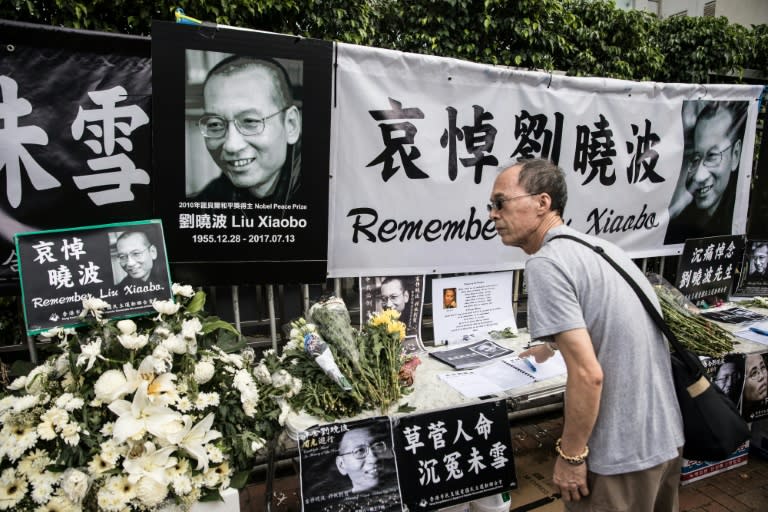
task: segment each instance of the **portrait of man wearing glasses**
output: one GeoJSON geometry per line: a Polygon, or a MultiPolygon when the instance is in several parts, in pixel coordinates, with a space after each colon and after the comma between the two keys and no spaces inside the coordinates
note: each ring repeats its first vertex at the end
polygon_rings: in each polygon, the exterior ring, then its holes
{"type": "Polygon", "coordinates": [[[277,60],[240,55],[232,55],[219,62],[208,72],[202,86],[203,112],[197,121],[198,128],[210,156],[220,171],[219,175],[210,181],[199,191],[187,187],[187,197],[202,201],[255,202],[286,204],[295,201],[301,185],[300,139],[302,130],[302,115],[295,101],[293,88],[287,69],[277,60]]]}
{"type": "Polygon", "coordinates": [[[742,142],[746,125],[748,101],[686,101],[683,105],[682,113],[685,136],[685,146],[683,163],[677,186],[669,207],[670,220],[665,239],[665,244],[682,243],[685,239],[730,234],[734,208],[739,166],[742,154],[742,142]]]}
{"type": "Polygon", "coordinates": [[[343,434],[339,443],[338,453],[335,460],[337,470],[342,475],[348,478],[351,484],[350,492],[355,494],[360,493],[370,493],[384,491],[393,486],[396,491],[396,479],[394,467],[394,456],[391,450],[390,441],[385,432],[378,432],[374,426],[364,426],[347,431],[343,434]]]}
{"type": "Polygon", "coordinates": [[[159,254],[156,246],[144,231],[126,231],[117,235],[115,244],[116,258],[119,266],[125,274],[122,278],[115,272],[115,284],[119,286],[132,285],[145,285],[153,282],[157,284],[164,281],[160,265],[157,261],[159,254]]]}

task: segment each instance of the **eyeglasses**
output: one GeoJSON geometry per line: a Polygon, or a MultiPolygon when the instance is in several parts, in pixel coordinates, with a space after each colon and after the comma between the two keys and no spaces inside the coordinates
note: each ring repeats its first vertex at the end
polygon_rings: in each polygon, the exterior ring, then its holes
{"type": "Polygon", "coordinates": [[[144,259],[144,255],[150,247],[146,247],[142,250],[136,250],[132,251],[127,254],[118,254],[117,260],[118,258],[119,263],[123,264],[128,262],[129,257],[135,261],[140,261],[144,259]]]}
{"type": "Polygon", "coordinates": [[[696,171],[702,163],[707,168],[714,168],[721,164],[723,154],[733,146],[733,142],[727,146],[727,147],[720,151],[709,151],[703,158],[699,153],[695,153],[689,156],[687,171],[690,174],[696,171]]]}
{"type": "Polygon", "coordinates": [[[404,294],[400,293],[402,294],[392,294],[388,296],[380,296],[379,299],[384,304],[397,301],[404,294]]]}
{"type": "Polygon", "coordinates": [[[508,198],[500,197],[502,198],[497,198],[493,200],[487,204],[487,209],[489,213],[495,210],[499,211],[503,208],[503,204],[506,202],[521,198],[530,197],[541,193],[533,193],[531,194],[521,195],[508,198]]]}
{"type": "Polygon", "coordinates": [[[378,441],[370,445],[360,445],[356,447],[350,451],[338,454],[342,456],[351,454],[355,459],[362,460],[366,458],[370,452],[374,453],[376,455],[380,455],[387,451],[387,446],[386,442],[382,441],[378,441]]]}
{"type": "Polygon", "coordinates": [[[224,137],[228,131],[229,123],[233,122],[239,133],[245,136],[256,135],[263,133],[266,121],[286,111],[291,106],[287,106],[273,114],[263,117],[259,117],[252,111],[247,111],[237,114],[232,120],[218,115],[204,115],[199,119],[198,124],[200,130],[203,136],[207,138],[216,139],[224,137]]]}

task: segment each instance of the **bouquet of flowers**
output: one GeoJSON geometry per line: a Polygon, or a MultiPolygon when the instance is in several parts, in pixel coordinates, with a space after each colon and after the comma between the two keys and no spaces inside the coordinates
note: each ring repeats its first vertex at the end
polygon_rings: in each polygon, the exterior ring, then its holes
{"type": "Polygon", "coordinates": [[[255,376],[255,355],[230,324],[203,312],[205,294],[188,286],[172,285],[176,301],[158,301],[153,304],[158,316],[116,321],[102,320],[102,311],[110,305],[99,299],[85,298],[83,314],[89,325],[75,329],[54,329],[41,335],[55,344],[55,353],[25,376],[16,379],[0,397],[0,510],[87,510],[124,511],[145,510],[176,511],[187,510],[196,502],[220,499],[219,492],[229,487],[241,488],[247,483],[255,452],[278,435],[282,401],[293,396],[301,387],[299,380],[281,375],[255,376]]]}
{"type": "MultiPolygon", "coordinates": [[[[266,374],[282,370],[302,381],[301,391],[286,400],[288,407],[298,413],[303,411],[328,421],[353,416],[367,410],[377,409],[383,415],[413,388],[412,370],[419,363],[418,358],[402,355],[401,342],[405,335],[405,325],[398,320],[399,313],[392,310],[373,315],[360,332],[351,326],[347,309],[341,299],[331,299],[314,305],[310,309],[310,322],[303,318],[293,322],[289,340],[280,356],[271,351],[258,365],[264,369],[256,372],[266,374]],[[318,361],[305,347],[305,339],[313,337],[320,333],[334,364],[331,370],[324,369],[325,362],[318,361]],[[352,387],[347,389],[339,384],[334,366],[352,387]]],[[[400,410],[408,410],[407,405],[400,410]]]]}

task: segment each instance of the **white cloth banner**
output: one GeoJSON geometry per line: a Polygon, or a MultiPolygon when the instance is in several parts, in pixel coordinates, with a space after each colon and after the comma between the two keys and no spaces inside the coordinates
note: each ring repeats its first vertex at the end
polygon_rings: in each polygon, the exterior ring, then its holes
{"type": "Polygon", "coordinates": [[[569,196],[563,219],[576,229],[615,242],[636,258],[680,253],[685,238],[744,232],[745,228],[757,112],[762,86],[667,84],[563,76],[514,70],[445,58],[411,54],[338,43],[332,120],[328,271],[331,277],[347,276],[498,271],[523,267],[524,252],[501,245],[486,209],[498,165],[518,158],[541,157],[555,160],[565,172],[569,196]]]}

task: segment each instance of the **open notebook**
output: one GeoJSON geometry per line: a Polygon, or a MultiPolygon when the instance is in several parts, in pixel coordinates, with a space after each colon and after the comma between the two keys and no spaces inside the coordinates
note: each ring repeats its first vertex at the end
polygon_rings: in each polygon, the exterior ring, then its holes
{"type": "Polygon", "coordinates": [[[516,356],[502,359],[491,364],[469,370],[452,372],[440,374],[439,378],[467,397],[474,398],[482,396],[503,394],[507,390],[566,374],[566,367],[561,354],[558,350],[554,356],[542,363],[537,363],[531,358],[525,358],[533,365],[533,369],[522,359],[516,356]]]}

